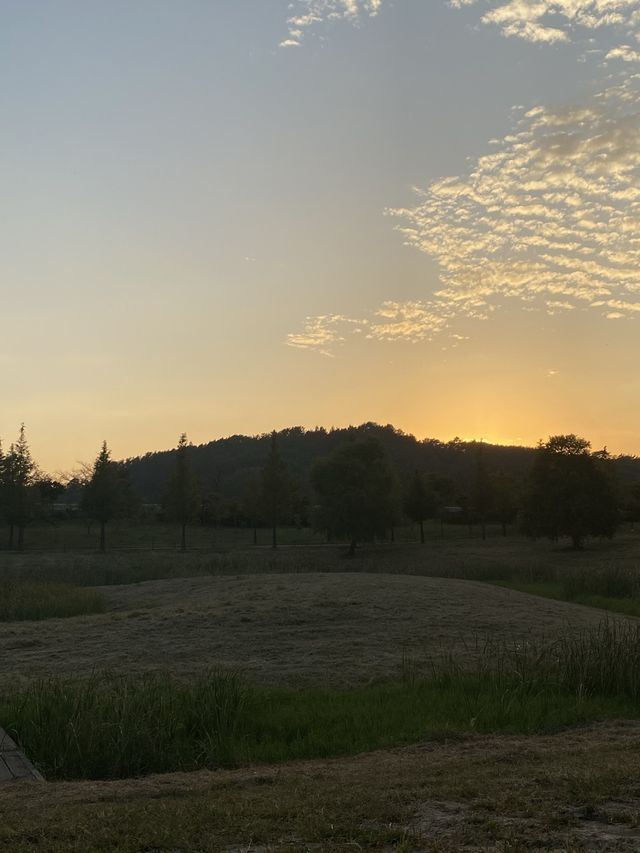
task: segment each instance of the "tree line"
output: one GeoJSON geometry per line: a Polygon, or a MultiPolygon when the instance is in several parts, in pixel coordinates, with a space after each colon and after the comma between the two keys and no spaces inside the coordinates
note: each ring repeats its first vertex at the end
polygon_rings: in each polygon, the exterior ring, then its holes
{"type": "MultiPolygon", "coordinates": [[[[462,483],[444,474],[417,468],[410,473],[396,465],[375,430],[349,432],[341,443],[314,461],[307,483],[301,482],[281,455],[282,432],[269,435],[262,464],[233,505],[233,525],[253,528],[254,544],[260,527],[270,527],[272,548],[278,547],[278,527],[293,524],[308,526],[325,533],[329,541],[347,541],[352,555],[358,543],[394,539],[396,525],[409,521],[416,525],[421,543],[425,542],[425,522],[476,525],[485,539],[487,524],[499,524],[505,536],[508,526],[516,524],[531,537],[568,538],[579,549],[587,536],[612,536],[623,518],[633,521],[640,515],[640,478],[620,484],[615,465],[606,450],[592,451],[589,442],[574,435],[554,436],[531,452],[529,469],[521,476],[492,466],[491,446],[473,442],[466,456],[470,474],[462,483]]],[[[79,496],[78,509],[88,523],[99,526],[99,550],[106,551],[108,523],[117,518],[138,518],[144,505],[131,480],[131,461],[115,462],[105,440],[94,461],[64,483],[43,474],[33,461],[23,425],[15,442],[4,453],[0,444],[0,517],[8,527],[7,547],[20,550],[25,547],[25,529],[31,522],[51,516],[54,502],[69,493],[79,496]]],[[[158,504],[152,508],[159,520],[180,526],[180,549],[187,550],[189,525],[210,523],[207,492],[194,462],[195,449],[182,433],[173,454],[158,504]]]]}

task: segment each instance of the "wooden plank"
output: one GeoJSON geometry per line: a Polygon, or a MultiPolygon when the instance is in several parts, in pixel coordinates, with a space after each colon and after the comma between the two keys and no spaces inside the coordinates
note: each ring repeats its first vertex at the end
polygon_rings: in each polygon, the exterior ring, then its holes
{"type": "Polygon", "coordinates": [[[13,751],[17,750],[17,746],[10,736],[0,727],[0,753],[6,751],[13,751]]]}
{"type": "Polygon", "coordinates": [[[23,754],[18,751],[3,753],[3,759],[9,770],[13,775],[14,779],[42,779],[41,775],[37,772],[33,766],[23,754]]]}
{"type": "Polygon", "coordinates": [[[8,736],[4,730],[0,728],[0,783],[21,780],[33,780],[44,781],[44,779],[23,753],[18,749],[13,739],[8,736]]]}

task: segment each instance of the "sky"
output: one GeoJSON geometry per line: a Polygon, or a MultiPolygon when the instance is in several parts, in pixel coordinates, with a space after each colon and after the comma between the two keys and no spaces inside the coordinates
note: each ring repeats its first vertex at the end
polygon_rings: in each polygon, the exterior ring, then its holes
{"type": "Polygon", "coordinates": [[[48,472],[67,471],[94,458],[105,438],[117,459],[174,446],[183,431],[196,444],[235,433],[254,434],[295,425],[331,427],[377,420],[423,437],[531,444],[552,434],[573,431],[614,452],[640,453],[640,0],[54,0],[0,0],[0,436],[8,446],[24,421],[35,458],[48,472]]]}

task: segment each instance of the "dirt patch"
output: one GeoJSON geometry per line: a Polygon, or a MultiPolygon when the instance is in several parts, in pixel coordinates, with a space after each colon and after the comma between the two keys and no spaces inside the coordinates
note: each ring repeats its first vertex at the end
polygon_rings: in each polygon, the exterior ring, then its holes
{"type": "Polygon", "coordinates": [[[113,612],[71,619],[0,625],[0,679],[27,679],[58,673],[77,674],[105,668],[118,672],[139,672],[162,668],[187,676],[218,666],[240,667],[252,679],[264,684],[355,684],[400,674],[403,655],[418,660],[453,652],[465,657],[474,653],[469,646],[475,635],[493,635],[511,639],[556,637],[563,632],[585,629],[599,622],[604,614],[594,609],[540,598],[471,581],[395,575],[322,573],[253,575],[175,579],[101,588],[113,612]]]}

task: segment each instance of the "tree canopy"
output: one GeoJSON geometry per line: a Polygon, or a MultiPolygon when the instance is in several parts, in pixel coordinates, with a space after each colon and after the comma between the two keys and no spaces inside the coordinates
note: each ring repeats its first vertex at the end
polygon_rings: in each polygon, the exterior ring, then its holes
{"type": "Polygon", "coordinates": [[[417,470],[405,493],[403,504],[405,514],[410,520],[419,524],[421,544],[425,543],[424,526],[424,521],[435,516],[437,508],[437,497],[433,489],[425,483],[424,479],[417,470]]]}
{"type": "Polygon", "coordinates": [[[117,463],[111,460],[111,456],[105,440],[93,466],[91,476],[85,487],[83,497],[83,506],[89,518],[96,521],[100,524],[100,550],[104,551],[106,547],[106,524],[116,516],[121,508],[122,498],[122,481],[118,471],[117,463]]]}
{"type": "Polygon", "coordinates": [[[571,538],[574,548],[581,548],[587,536],[613,536],[618,524],[618,509],[615,491],[608,467],[609,463],[606,452],[591,453],[589,441],[572,434],[552,436],[537,449],[530,477],[528,493],[525,500],[523,526],[526,532],[533,537],[544,536],[554,540],[566,535],[571,538]]]}
{"type": "Polygon", "coordinates": [[[320,501],[319,523],[334,536],[347,536],[350,541],[350,552],[354,553],[357,542],[371,541],[377,537],[384,538],[396,515],[398,501],[396,478],[383,448],[379,442],[372,438],[352,442],[336,450],[332,454],[316,463],[312,476],[313,484],[320,501]]]}
{"type": "Polygon", "coordinates": [[[189,455],[189,446],[186,434],[184,433],[180,436],[176,451],[174,469],[167,484],[164,503],[165,514],[167,518],[180,524],[181,530],[181,550],[186,550],[186,526],[197,517],[200,503],[200,489],[196,478],[192,470],[189,455]]]}

